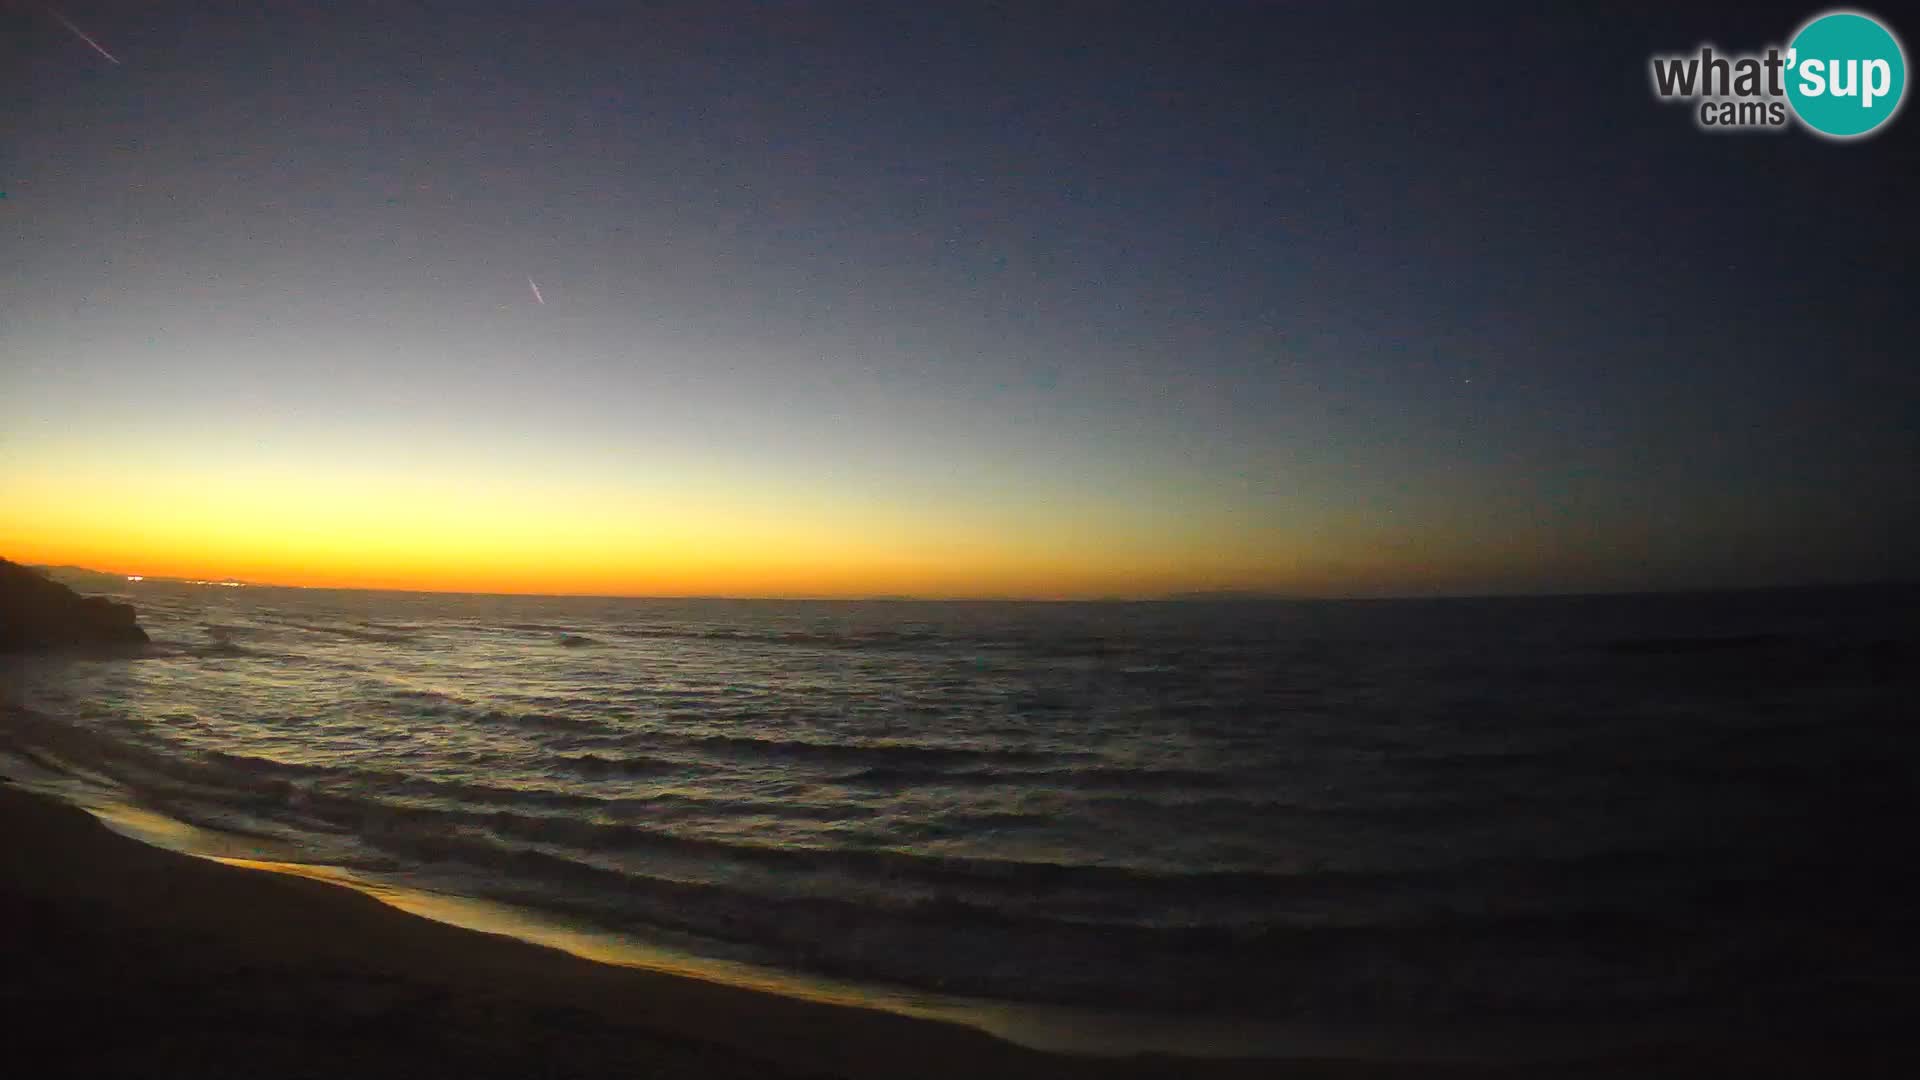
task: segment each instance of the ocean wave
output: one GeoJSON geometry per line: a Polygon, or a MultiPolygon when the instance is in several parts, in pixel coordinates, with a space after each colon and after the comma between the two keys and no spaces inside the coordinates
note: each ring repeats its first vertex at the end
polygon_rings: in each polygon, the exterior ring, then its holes
{"type": "Polygon", "coordinates": [[[410,643],[417,640],[416,635],[368,629],[355,625],[311,623],[282,619],[268,619],[274,625],[309,633],[334,636],[370,643],[395,644],[410,643]]]}
{"type": "Polygon", "coordinates": [[[591,779],[603,779],[609,777],[659,776],[672,773],[685,774],[707,771],[710,766],[638,754],[609,757],[589,753],[570,755],[560,755],[547,759],[548,765],[591,779]]]}
{"type": "Polygon", "coordinates": [[[544,703],[550,707],[524,709],[501,707],[458,693],[421,687],[402,687],[385,688],[381,693],[383,711],[391,710],[406,718],[432,717],[437,720],[458,724],[476,724],[532,731],[589,735],[616,736],[624,730],[605,719],[586,714],[579,699],[559,695],[543,696],[517,695],[515,701],[526,704],[544,703]],[[558,711],[570,707],[575,711],[558,711]]]}
{"type": "Polygon", "coordinates": [[[231,640],[217,639],[209,643],[178,646],[176,651],[169,655],[182,655],[197,658],[216,658],[277,655],[266,651],[242,645],[231,640]]]}
{"type": "MultiPolygon", "coordinates": [[[[1031,1000],[1270,1013],[1312,1008],[1324,1013],[1470,1013],[1496,1004],[1513,1013],[1535,1006],[1539,986],[1581,987],[1565,973],[1596,971],[1597,951],[1628,952],[1655,961],[1685,940],[1635,917],[1594,912],[1570,921],[1518,924],[1473,917],[1352,926],[1270,919],[1233,925],[1188,925],[1107,918],[1089,904],[1076,916],[1046,913],[1047,894],[1024,890],[1027,907],[940,890],[836,894],[740,879],[699,881],[617,870],[551,850],[552,832],[578,844],[577,825],[524,826],[496,819],[488,833],[520,840],[527,846],[498,846],[468,832],[381,834],[376,842],[407,859],[485,867],[499,899],[529,903],[625,932],[671,931],[750,948],[755,956],[790,968],[1031,1000]],[[1003,957],[1025,956],[1022,979],[1008,983],[1003,957]]],[[[1683,980],[1655,981],[1635,990],[1644,999],[1677,1000],[1690,989],[1683,980]]],[[[1596,984],[1580,996],[1598,1002],[1619,989],[1596,984]]]]}
{"type": "MultiPolygon", "coordinates": [[[[1060,864],[958,859],[875,852],[747,845],[683,836],[631,824],[589,821],[568,814],[532,815],[505,810],[456,812],[388,807],[381,826],[364,834],[379,847],[398,853],[456,860],[479,869],[500,870],[533,861],[547,867],[551,879],[616,884],[624,897],[647,887],[697,891],[710,897],[745,893],[764,901],[808,899],[873,914],[877,910],[999,924],[1027,918],[1062,926],[1084,921],[1033,914],[1049,906],[1091,910],[1086,897],[1127,895],[1098,889],[1142,881],[1159,883],[1157,904],[1223,896],[1226,889],[1248,895],[1299,883],[1299,876],[1249,873],[1168,875],[1110,867],[1071,867],[1060,864]],[[680,863],[630,863],[616,870],[601,862],[605,857],[640,854],[684,857],[680,863]],[[817,879],[826,872],[843,879],[837,890],[822,892],[817,879]],[[792,871],[743,877],[733,866],[792,871]]],[[[1147,926],[1132,900],[1127,900],[1132,926],[1147,926]]]]}
{"type": "MultiPolygon", "coordinates": [[[[916,787],[1005,787],[1080,790],[1150,791],[1155,790],[1196,791],[1217,790],[1235,785],[1235,777],[1215,771],[1180,768],[1141,768],[1112,765],[1078,765],[1061,768],[1027,769],[943,768],[888,763],[863,768],[834,777],[834,782],[852,786],[896,791],[916,787]]],[[[1044,760],[1043,756],[1025,760],[1044,760]]]]}
{"type": "Polygon", "coordinates": [[[382,689],[382,696],[396,700],[417,700],[453,703],[463,705],[474,705],[473,699],[451,692],[425,687],[406,685],[398,685],[382,689]]]}
{"type": "Polygon", "coordinates": [[[294,776],[303,777],[351,775],[355,770],[338,766],[284,761],[278,759],[218,750],[210,750],[203,753],[204,760],[214,764],[248,773],[278,776],[294,776]]]}
{"type": "MultiPolygon", "coordinates": [[[[1150,644],[1133,638],[1094,634],[1070,635],[1001,634],[927,629],[863,629],[754,630],[726,627],[649,624],[620,626],[613,632],[632,639],[663,638],[726,644],[885,652],[932,652],[1012,655],[1037,660],[1075,660],[1134,659],[1152,652],[1150,644]]],[[[1172,670],[1174,666],[1160,662],[1135,663],[1139,676],[1172,670]]]]}
{"type": "Polygon", "coordinates": [[[646,734],[646,739],[691,748],[704,754],[734,758],[802,760],[849,764],[871,763],[873,767],[942,766],[977,764],[1011,765],[1080,760],[1093,755],[1087,752],[972,746],[919,742],[889,741],[854,742],[776,738],[747,735],[713,734],[688,734],[663,732],[646,734]]]}
{"type": "MultiPolygon", "coordinates": [[[[1035,890],[1076,889],[1167,896],[1223,898],[1272,895],[1277,890],[1301,885],[1301,875],[1246,870],[1175,873],[1117,866],[922,854],[899,850],[765,845],[687,834],[633,822],[590,820],[570,814],[531,814],[508,808],[352,807],[355,821],[375,817],[383,822],[382,836],[397,835],[393,825],[407,823],[406,835],[435,838],[481,830],[501,841],[550,844],[588,855],[652,853],[692,858],[704,876],[723,875],[722,865],[756,866],[771,871],[802,875],[826,872],[895,888],[902,886],[965,888],[1002,899],[1033,896],[1035,890]]],[[[629,806],[644,810],[647,800],[631,800],[629,806]]]]}
{"type": "Polygon", "coordinates": [[[470,780],[443,779],[407,774],[368,775],[381,797],[413,797],[433,799],[455,804],[464,803],[554,809],[573,809],[597,812],[616,807],[625,800],[582,793],[540,788],[513,787],[470,780]]]}
{"type": "MultiPolygon", "coordinates": [[[[987,910],[1058,909],[1142,919],[1192,904],[1240,906],[1259,911],[1292,904],[1320,909],[1319,924],[1344,911],[1349,919],[1403,907],[1407,896],[1486,895],[1489,883],[1500,883],[1493,894],[1513,896],[1523,909],[1565,910],[1578,898],[1584,911],[1611,896],[1630,896],[1645,883],[1665,880],[1678,865],[1672,855],[1637,851],[1574,852],[1535,858],[1476,858],[1428,869],[1344,870],[1330,868],[1179,870],[1136,866],[948,855],[903,850],[759,844],[686,833],[639,822],[524,812],[523,808],[369,807],[333,807],[360,825],[379,820],[379,835],[391,842],[440,844],[449,836],[483,833],[502,845],[538,844],[576,853],[572,858],[644,854],[679,856],[703,880],[728,880],[730,866],[755,867],[805,892],[812,877],[826,872],[844,883],[835,890],[900,896],[945,891],[987,910]]],[[[1518,916],[1501,908],[1468,908],[1450,915],[1430,902],[1414,913],[1425,919],[1506,921],[1518,916]]],[[[961,824],[974,829],[1044,824],[1044,815],[988,813],[961,824]]],[[[506,848],[480,848],[466,853],[481,864],[510,854],[506,848]]],[[[657,799],[618,800],[628,812],[647,813],[657,799]]],[[[733,813],[752,813],[751,804],[725,807],[733,813]]]]}
{"type": "Polygon", "coordinates": [[[620,731],[615,726],[595,718],[540,711],[517,712],[499,709],[474,709],[463,710],[459,715],[479,723],[501,725],[514,728],[567,733],[614,733],[620,731]]]}
{"type": "Polygon", "coordinates": [[[112,733],[25,714],[9,712],[8,725],[16,744],[58,759],[81,763],[59,770],[108,784],[139,796],[143,800],[187,796],[211,802],[241,805],[260,800],[283,800],[295,787],[295,780],[347,775],[352,770],[323,766],[311,766],[219,751],[190,756],[148,746],[125,733],[112,733]]]}
{"type": "Polygon", "coordinates": [[[943,646],[955,643],[953,636],[931,631],[838,631],[802,630],[763,631],[715,627],[692,627],[656,625],[618,627],[615,632],[625,637],[694,640],[722,643],[849,649],[912,649],[935,645],[943,646]]]}
{"type": "Polygon", "coordinates": [[[734,817],[777,818],[831,822],[867,819],[878,813],[873,808],[840,801],[820,803],[704,796],[681,790],[614,794],[593,794],[550,787],[513,787],[470,781],[395,774],[368,777],[377,782],[377,802],[412,799],[434,800],[428,809],[458,813],[479,805],[514,810],[577,811],[595,819],[639,814],[654,822],[689,820],[703,823],[734,817]]]}

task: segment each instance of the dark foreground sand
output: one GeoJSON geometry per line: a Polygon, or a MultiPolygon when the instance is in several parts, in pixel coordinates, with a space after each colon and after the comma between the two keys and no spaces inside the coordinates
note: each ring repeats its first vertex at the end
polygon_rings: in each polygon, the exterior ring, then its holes
{"type": "Polygon", "coordinates": [[[864,1010],[815,1004],[678,977],[604,965],[507,938],[463,930],[406,914],[352,890],[303,878],[241,869],[156,849],[113,833],[83,812],[0,784],[0,1069],[9,1075],[284,1076],[1019,1077],[1862,1076],[1920,1076],[1912,1051],[1873,1043],[1770,1044],[1764,1031],[1745,1047],[1638,1055],[1633,1060],[1491,1070],[1303,1062],[1212,1062],[1070,1058],[1025,1050],[969,1029],[864,1010]]]}

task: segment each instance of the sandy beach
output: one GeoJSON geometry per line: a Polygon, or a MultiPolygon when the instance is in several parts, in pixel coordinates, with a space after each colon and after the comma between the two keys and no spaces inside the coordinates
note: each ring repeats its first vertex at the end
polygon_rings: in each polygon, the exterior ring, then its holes
{"type": "Polygon", "coordinates": [[[11,1054],[54,1072],[171,1075],[352,1075],[949,1076],[1264,1075],[1257,1063],[1106,1062],[1041,1055],[968,1029],[858,1009],[819,1005],[687,979],[600,964],[508,938],[468,931],[409,915],[352,890],[293,876],[241,869],[154,848],[118,835],[84,812],[11,787],[0,787],[0,965],[11,1054]]]}
{"type": "MultiPolygon", "coordinates": [[[[1033,1052],[965,1028],[859,1009],[825,1005],[589,961],[513,939],[465,930],[409,915],[361,893],[307,878],[243,869],[154,848],[113,832],[85,812],[11,786],[0,785],[0,982],[12,1060],[36,1062],[35,1074],[185,1075],[871,1077],[1254,1077],[1438,1077],[1542,1075],[1542,1066],[1483,1067],[1364,1063],[1080,1058],[1033,1052]]],[[[1863,1041],[1771,1044],[1758,1032],[1747,1046],[1656,1050],[1610,1060],[1553,1065],[1560,1076],[1910,1075],[1913,1053],[1863,1041]]]]}

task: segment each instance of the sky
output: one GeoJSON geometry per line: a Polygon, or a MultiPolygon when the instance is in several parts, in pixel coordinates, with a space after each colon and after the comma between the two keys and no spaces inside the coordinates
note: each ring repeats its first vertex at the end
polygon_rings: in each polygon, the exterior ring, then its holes
{"type": "Polygon", "coordinates": [[[1137,597],[1229,588],[1314,596],[1596,591],[1920,578],[1920,318],[1912,287],[1916,116],[1851,144],[1788,132],[1708,135],[1650,91],[1647,58],[1712,42],[1734,50],[1784,41],[1816,8],[1666,4],[1627,14],[1543,5],[1193,4],[67,3],[54,10],[16,0],[0,7],[0,245],[0,556],[129,572],[311,585],[624,595],[1137,597]]]}

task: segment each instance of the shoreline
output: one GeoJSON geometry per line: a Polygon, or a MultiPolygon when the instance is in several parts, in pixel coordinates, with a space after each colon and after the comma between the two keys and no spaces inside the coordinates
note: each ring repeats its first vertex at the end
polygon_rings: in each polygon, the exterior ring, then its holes
{"type": "MultiPolygon", "coordinates": [[[[364,895],[400,912],[485,936],[507,938],[596,963],[818,1006],[849,1008],[977,1032],[1026,1051],[1109,1063],[1139,1056],[1192,1062],[1332,1060],[1368,1063],[1471,1062],[1480,1059],[1461,1049],[1392,1052],[1358,1031],[1341,1035],[1265,1019],[1117,1011],[1064,1004],[971,998],[918,988],[867,983],[725,959],[633,938],[534,908],[390,881],[313,859],[277,839],[190,824],[119,796],[70,771],[73,766],[0,741],[0,786],[84,812],[116,836],[183,857],[266,873],[311,879],[364,895]]],[[[1520,1055],[1502,1053],[1494,1060],[1510,1060],[1520,1055]]]]}
{"type": "Polygon", "coordinates": [[[321,866],[283,863],[245,843],[222,852],[166,833],[172,819],[120,820],[113,809],[28,779],[0,776],[0,927],[0,997],[24,1059],[67,1060],[75,1072],[153,1075],[261,1075],[267,1059],[296,1074],[407,1075],[614,1075],[869,1077],[1235,1077],[1358,1078],[1685,1076],[1912,1075],[1920,1070],[1920,1045],[1883,1016],[1861,1017],[1853,1033],[1758,1031],[1738,1042],[1719,1039],[1605,1052],[1505,1053],[1495,1062],[1325,1055],[1191,1056],[1162,1053],[1104,1056],[1031,1048],[934,1010],[902,1011],[849,1000],[809,1000],[766,984],[714,981],[695,969],[649,966],[427,904],[321,866]],[[117,1038],[74,1042],[65,1036],[76,1017],[104,1018],[117,1038]]]}
{"type": "Polygon", "coordinates": [[[59,1062],[42,1073],[232,1076],[341,1074],[359,1076],[477,1075],[775,1077],[1221,1078],[1285,1076],[1305,1080],[1657,1076],[1906,1076],[1920,1059],[1910,1039],[1894,1043],[1871,1024],[1860,1038],[1793,1039],[1761,1031],[1742,1044],[1656,1047],[1596,1059],[1476,1065],[1352,1060],[1195,1058],[1155,1055],[1103,1058],[1030,1050],[969,1027],[843,1004],[828,1004],[589,959],[508,936],[467,929],[404,911],[351,886],[242,860],[225,861],[168,850],[127,836],[80,808],[0,779],[0,955],[0,1005],[8,1016],[14,1060],[59,1062]],[[76,1039],[76,1019],[93,1035],[76,1039]]]}
{"type": "MultiPolygon", "coordinates": [[[[665,1075],[856,1077],[913,1076],[1091,1077],[1167,1075],[1225,1077],[1268,1075],[1279,1062],[1155,1057],[1097,1058],[1030,1050],[968,1027],[847,1005],[833,1005],[597,961],[499,934],[466,929],[401,910],[345,884],[175,852],[123,835],[85,810],[0,781],[0,924],[12,928],[0,952],[6,1005],[20,1060],[64,1061],[75,1072],[136,1072],[149,1075],[267,1073],[270,1059],[299,1074],[344,1070],[350,1074],[600,1075],[655,1070],[665,1075]],[[69,1041],[75,1017],[104,1020],[116,1037],[69,1041]]],[[[1374,1066],[1327,1064],[1306,1075],[1381,1076],[1374,1066]]]]}

